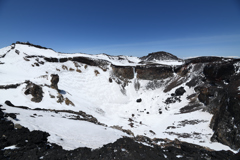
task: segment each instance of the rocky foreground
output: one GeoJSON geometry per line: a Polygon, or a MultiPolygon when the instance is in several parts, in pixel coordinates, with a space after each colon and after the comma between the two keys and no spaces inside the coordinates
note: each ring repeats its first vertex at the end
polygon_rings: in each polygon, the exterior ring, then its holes
{"type": "Polygon", "coordinates": [[[47,142],[48,133],[40,131],[34,131],[30,132],[27,128],[21,126],[15,125],[10,121],[5,118],[10,117],[17,119],[17,115],[13,113],[9,114],[4,113],[4,110],[0,109],[0,116],[1,120],[0,125],[1,130],[0,131],[0,159],[17,160],[24,160],[28,159],[35,160],[42,159],[51,160],[64,159],[68,160],[91,159],[102,159],[106,160],[119,159],[127,159],[131,160],[142,159],[149,159],[153,160],[166,159],[173,159],[186,160],[184,159],[197,160],[207,159],[216,160],[236,160],[240,158],[240,153],[234,155],[231,151],[213,151],[203,147],[184,142],[181,142],[177,140],[173,141],[168,140],[164,139],[152,140],[146,137],[124,138],[118,139],[116,142],[105,145],[98,149],[93,150],[89,148],[80,148],[70,151],[63,150],[61,146],[47,142]],[[164,145],[157,145],[153,143],[159,141],[165,142],[164,145]],[[14,146],[14,149],[8,149],[9,146],[14,146]],[[147,145],[144,145],[138,142],[143,142],[147,145]]]}

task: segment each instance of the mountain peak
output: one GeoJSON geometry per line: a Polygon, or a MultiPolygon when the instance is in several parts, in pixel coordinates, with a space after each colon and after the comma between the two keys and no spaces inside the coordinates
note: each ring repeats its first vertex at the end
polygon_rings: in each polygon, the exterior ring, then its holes
{"type": "Polygon", "coordinates": [[[150,53],[146,56],[141,57],[140,59],[144,61],[148,61],[161,60],[161,61],[164,60],[162,61],[167,60],[182,60],[180,59],[176,56],[170,53],[163,51],[157,51],[159,52],[154,52],[150,53]]]}
{"type": "Polygon", "coordinates": [[[17,42],[12,44],[19,44],[31,46],[41,49],[49,49],[54,50],[51,48],[44,47],[40,45],[36,45],[31,43],[27,41],[28,42],[24,42],[16,41],[17,42]]]}

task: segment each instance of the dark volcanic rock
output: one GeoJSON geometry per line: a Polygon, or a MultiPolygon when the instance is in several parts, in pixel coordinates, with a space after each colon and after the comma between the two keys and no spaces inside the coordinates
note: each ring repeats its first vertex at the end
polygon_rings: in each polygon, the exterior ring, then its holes
{"type": "Polygon", "coordinates": [[[213,106],[215,104],[217,107],[213,108],[215,110],[212,110],[212,111],[214,115],[211,121],[210,126],[214,131],[214,135],[213,135],[211,140],[214,141],[218,141],[229,146],[234,149],[236,149],[240,148],[240,136],[239,138],[240,130],[240,106],[239,104],[240,100],[239,96],[237,97],[227,94],[227,92],[222,92],[222,93],[216,100],[216,101],[212,102],[213,104],[209,104],[213,106]],[[217,105],[216,104],[217,100],[220,102],[217,105]]]}
{"type": "Polygon", "coordinates": [[[207,65],[204,69],[207,81],[211,84],[204,87],[200,87],[200,93],[198,98],[202,102],[207,105],[207,110],[214,115],[209,126],[214,130],[214,134],[210,140],[220,142],[229,146],[233,149],[237,149],[240,148],[240,99],[238,87],[240,86],[240,73],[235,73],[234,63],[230,61],[230,62],[211,64],[207,65]]]}
{"type": "Polygon", "coordinates": [[[78,56],[80,57],[75,57],[61,58],[45,57],[43,57],[45,61],[53,63],[63,63],[68,61],[77,62],[85,64],[92,66],[97,66],[105,70],[108,64],[109,64],[111,63],[105,60],[97,59],[93,59],[86,57],[82,57],[78,56]]]}
{"type": "Polygon", "coordinates": [[[6,100],[5,103],[7,105],[13,107],[25,109],[30,109],[28,107],[24,106],[16,106],[12,104],[9,100],[6,100]]]}
{"type": "Polygon", "coordinates": [[[180,97],[173,95],[172,97],[168,97],[165,101],[164,103],[169,104],[178,102],[182,102],[181,101],[180,97]]]}
{"type": "Polygon", "coordinates": [[[168,78],[173,76],[173,70],[171,66],[159,65],[148,65],[132,67],[133,66],[120,66],[110,65],[112,66],[113,74],[118,77],[120,78],[133,79],[134,77],[134,72],[138,73],[137,74],[137,78],[139,79],[148,80],[158,80],[168,78]]]}
{"type": "Polygon", "coordinates": [[[14,106],[8,99],[6,102],[5,100],[5,104],[7,104],[9,106],[14,106]]]}
{"type": "Polygon", "coordinates": [[[204,69],[204,73],[206,77],[210,80],[215,81],[219,81],[227,79],[229,79],[231,75],[233,75],[235,71],[235,69],[233,65],[233,63],[224,63],[226,64],[218,63],[215,63],[207,65],[204,69]]]}
{"type": "Polygon", "coordinates": [[[136,68],[137,78],[145,80],[158,80],[168,78],[173,76],[173,70],[171,66],[167,66],[161,65],[163,66],[156,65],[158,66],[152,65],[149,65],[145,66],[136,66],[136,68]]]}
{"type": "Polygon", "coordinates": [[[142,99],[140,98],[135,101],[139,103],[142,102],[142,99]]]}
{"type": "Polygon", "coordinates": [[[186,106],[185,106],[182,108],[180,110],[181,113],[188,113],[193,112],[197,110],[203,109],[203,105],[202,105],[199,103],[190,103],[186,106]]]}
{"type": "Polygon", "coordinates": [[[240,160],[240,152],[238,152],[238,153],[232,156],[231,159],[232,160],[240,160]]]}
{"type": "Polygon", "coordinates": [[[10,117],[14,119],[16,119],[16,115],[12,113],[7,113],[6,112],[5,117],[10,117]]]}
{"type": "Polygon", "coordinates": [[[57,58],[48,57],[44,57],[44,60],[48,62],[53,62],[51,63],[55,62],[59,62],[59,59],[57,58]]]}
{"type": "Polygon", "coordinates": [[[210,92],[208,91],[211,90],[207,87],[197,87],[196,86],[195,91],[198,91],[200,94],[198,96],[199,101],[205,104],[206,105],[210,104],[209,103],[210,92]]]}
{"type": "Polygon", "coordinates": [[[42,87],[33,83],[29,81],[27,82],[26,91],[24,92],[26,95],[30,94],[34,97],[31,99],[31,101],[36,102],[41,102],[43,97],[43,94],[42,87]]]}
{"type": "Polygon", "coordinates": [[[99,64],[97,62],[89,58],[85,57],[74,57],[73,56],[72,61],[74,61],[86,64],[92,66],[96,66],[99,64]]]}
{"type": "Polygon", "coordinates": [[[19,44],[26,45],[35,47],[41,49],[48,49],[53,50],[51,48],[41,47],[43,46],[33,44],[28,42],[22,42],[18,41],[14,44],[12,45],[19,44]]]}
{"type": "Polygon", "coordinates": [[[179,87],[181,88],[177,88],[175,91],[175,95],[177,96],[181,96],[187,91],[183,88],[185,87],[179,87]]]}
{"type": "Polygon", "coordinates": [[[22,84],[17,84],[19,83],[15,84],[5,85],[0,85],[0,89],[14,89],[21,85],[22,84]]]}
{"type": "Polygon", "coordinates": [[[58,90],[58,85],[57,85],[59,81],[59,77],[58,74],[51,74],[52,79],[51,80],[51,88],[58,90]]]}
{"type": "Polygon", "coordinates": [[[112,69],[114,75],[120,78],[133,79],[134,77],[134,67],[128,66],[119,66],[111,65],[112,69]]]}
{"type": "Polygon", "coordinates": [[[209,63],[216,62],[220,62],[224,60],[228,60],[229,58],[218,57],[210,56],[201,56],[203,57],[190,58],[185,60],[185,64],[187,65],[191,63],[195,64],[198,63],[209,63]]]}

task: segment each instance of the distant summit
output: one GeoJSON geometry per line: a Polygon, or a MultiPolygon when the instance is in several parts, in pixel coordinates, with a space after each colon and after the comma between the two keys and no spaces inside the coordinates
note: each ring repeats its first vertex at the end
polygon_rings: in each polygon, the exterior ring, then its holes
{"type": "Polygon", "coordinates": [[[18,44],[26,45],[35,47],[41,49],[49,49],[54,50],[51,48],[44,47],[40,45],[36,45],[27,41],[28,42],[24,42],[16,41],[16,43],[13,43],[13,45],[18,44]]]}
{"type": "Polygon", "coordinates": [[[143,61],[153,61],[158,60],[162,61],[167,60],[182,60],[180,59],[176,56],[170,53],[163,51],[158,51],[160,52],[156,52],[150,53],[146,56],[141,57],[140,59],[143,61]]]}

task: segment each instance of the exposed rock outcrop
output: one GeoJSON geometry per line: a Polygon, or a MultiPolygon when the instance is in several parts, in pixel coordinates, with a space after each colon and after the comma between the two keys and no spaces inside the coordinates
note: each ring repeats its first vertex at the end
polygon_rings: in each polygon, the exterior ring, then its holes
{"type": "Polygon", "coordinates": [[[229,80],[229,79],[235,72],[234,62],[230,62],[228,63],[221,62],[219,63],[214,63],[207,65],[204,69],[204,73],[207,79],[211,81],[219,82],[223,80],[229,80]]]}
{"type": "Polygon", "coordinates": [[[13,42],[13,45],[18,44],[26,45],[36,47],[34,48],[44,49],[48,49],[53,50],[51,48],[47,48],[42,46],[33,44],[29,42],[22,42],[18,41],[14,44],[13,42]]]}
{"type": "Polygon", "coordinates": [[[110,63],[111,62],[105,61],[107,60],[95,59],[90,59],[92,58],[77,56],[79,57],[75,57],[61,58],[45,57],[43,57],[45,61],[53,63],[63,63],[68,61],[77,62],[92,66],[98,66],[103,69],[105,70],[110,63]]]}
{"type": "Polygon", "coordinates": [[[64,98],[62,94],[58,93],[57,98],[57,103],[63,103],[64,102],[64,98]]]}
{"type": "Polygon", "coordinates": [[[208,111],[214,115],[209,126],[214,130],[214,134],[211,139],[213,141],[217,141],[227,145],[234,149],[240,148],[240,99],[238,87],[240,86],[240,73],[235,73],[234,62],[230,62],[216,63],[211,63],[207,65],[204,69],[204,74],[207,80],[203,86],[197,87],[195,88],[199,93],[198,99],[207,106],[208,111]]]}
{"type": "Polygon", "coordinates": [[[214,56],[201,56],[203,57],[190,58],[185,60],[185,64],[188,65],[192,63],[194,64],[201,63],[203,63],[201,64],[206,63],[219,62],[223,61],[231,59],[231,58],[216,57],[214,56]]]}
{"type": "Polygon", "coordinates": [[[113,75],[119,77],[119,78],[132,79],[134,78],[135,71],[138,79],[147,80],[158,80],[168,78],[173,76],[173,69],[171,66],[159,65],[147,65],[132,67],[134,66],[121,66],[111,65],[113,71],[113,75]]]}
{"type": "Polygon", "coordinates": [[[148,65],[146,66],[136,66],[136,68],[137,78],[145,80],[156,80],[154,79],[158,80],[168,78],[173,76],[173,68],[171,66],[159,65],[148,65]]]}
{"type": "Polygon", "coordinates": [[[52,79],[51,80],[51,88],[58,90],[58,85],[57,85],[59,81],[59,77],[58,74],[51,74],[52,79]]]}
{"type": "Polygon", "coordinates": [[[111,65],[113,74],[114,75],[120,78],[132,79],[134,78],[134,74],[133,70],[134,68],[130,66],[121,66],[111,65]]]}
{"type": "Polygon", "coordinates": [[[0,85],[0,89],[14,89],[21,85],[22,84],[17,83],[17,84],[4,85],[0,85]]]}
{"type": "Polygon", "coordinates": [[[65,98],[65,103],[66,105],[70,105],[75,106],[74,103],[67,98],[65,98]]]}
{"type": "Polygon", "coordinates": [[[43,95],[42,87],[33,83],[29,81],[25,82],[27,83],[26,90],[26,91],[24,92],[26,96],[27,95],[31,94],[33,98],[31,98],[31,101],[36,102],[37,102],[37,103],[42,101],[43,95]]]}

